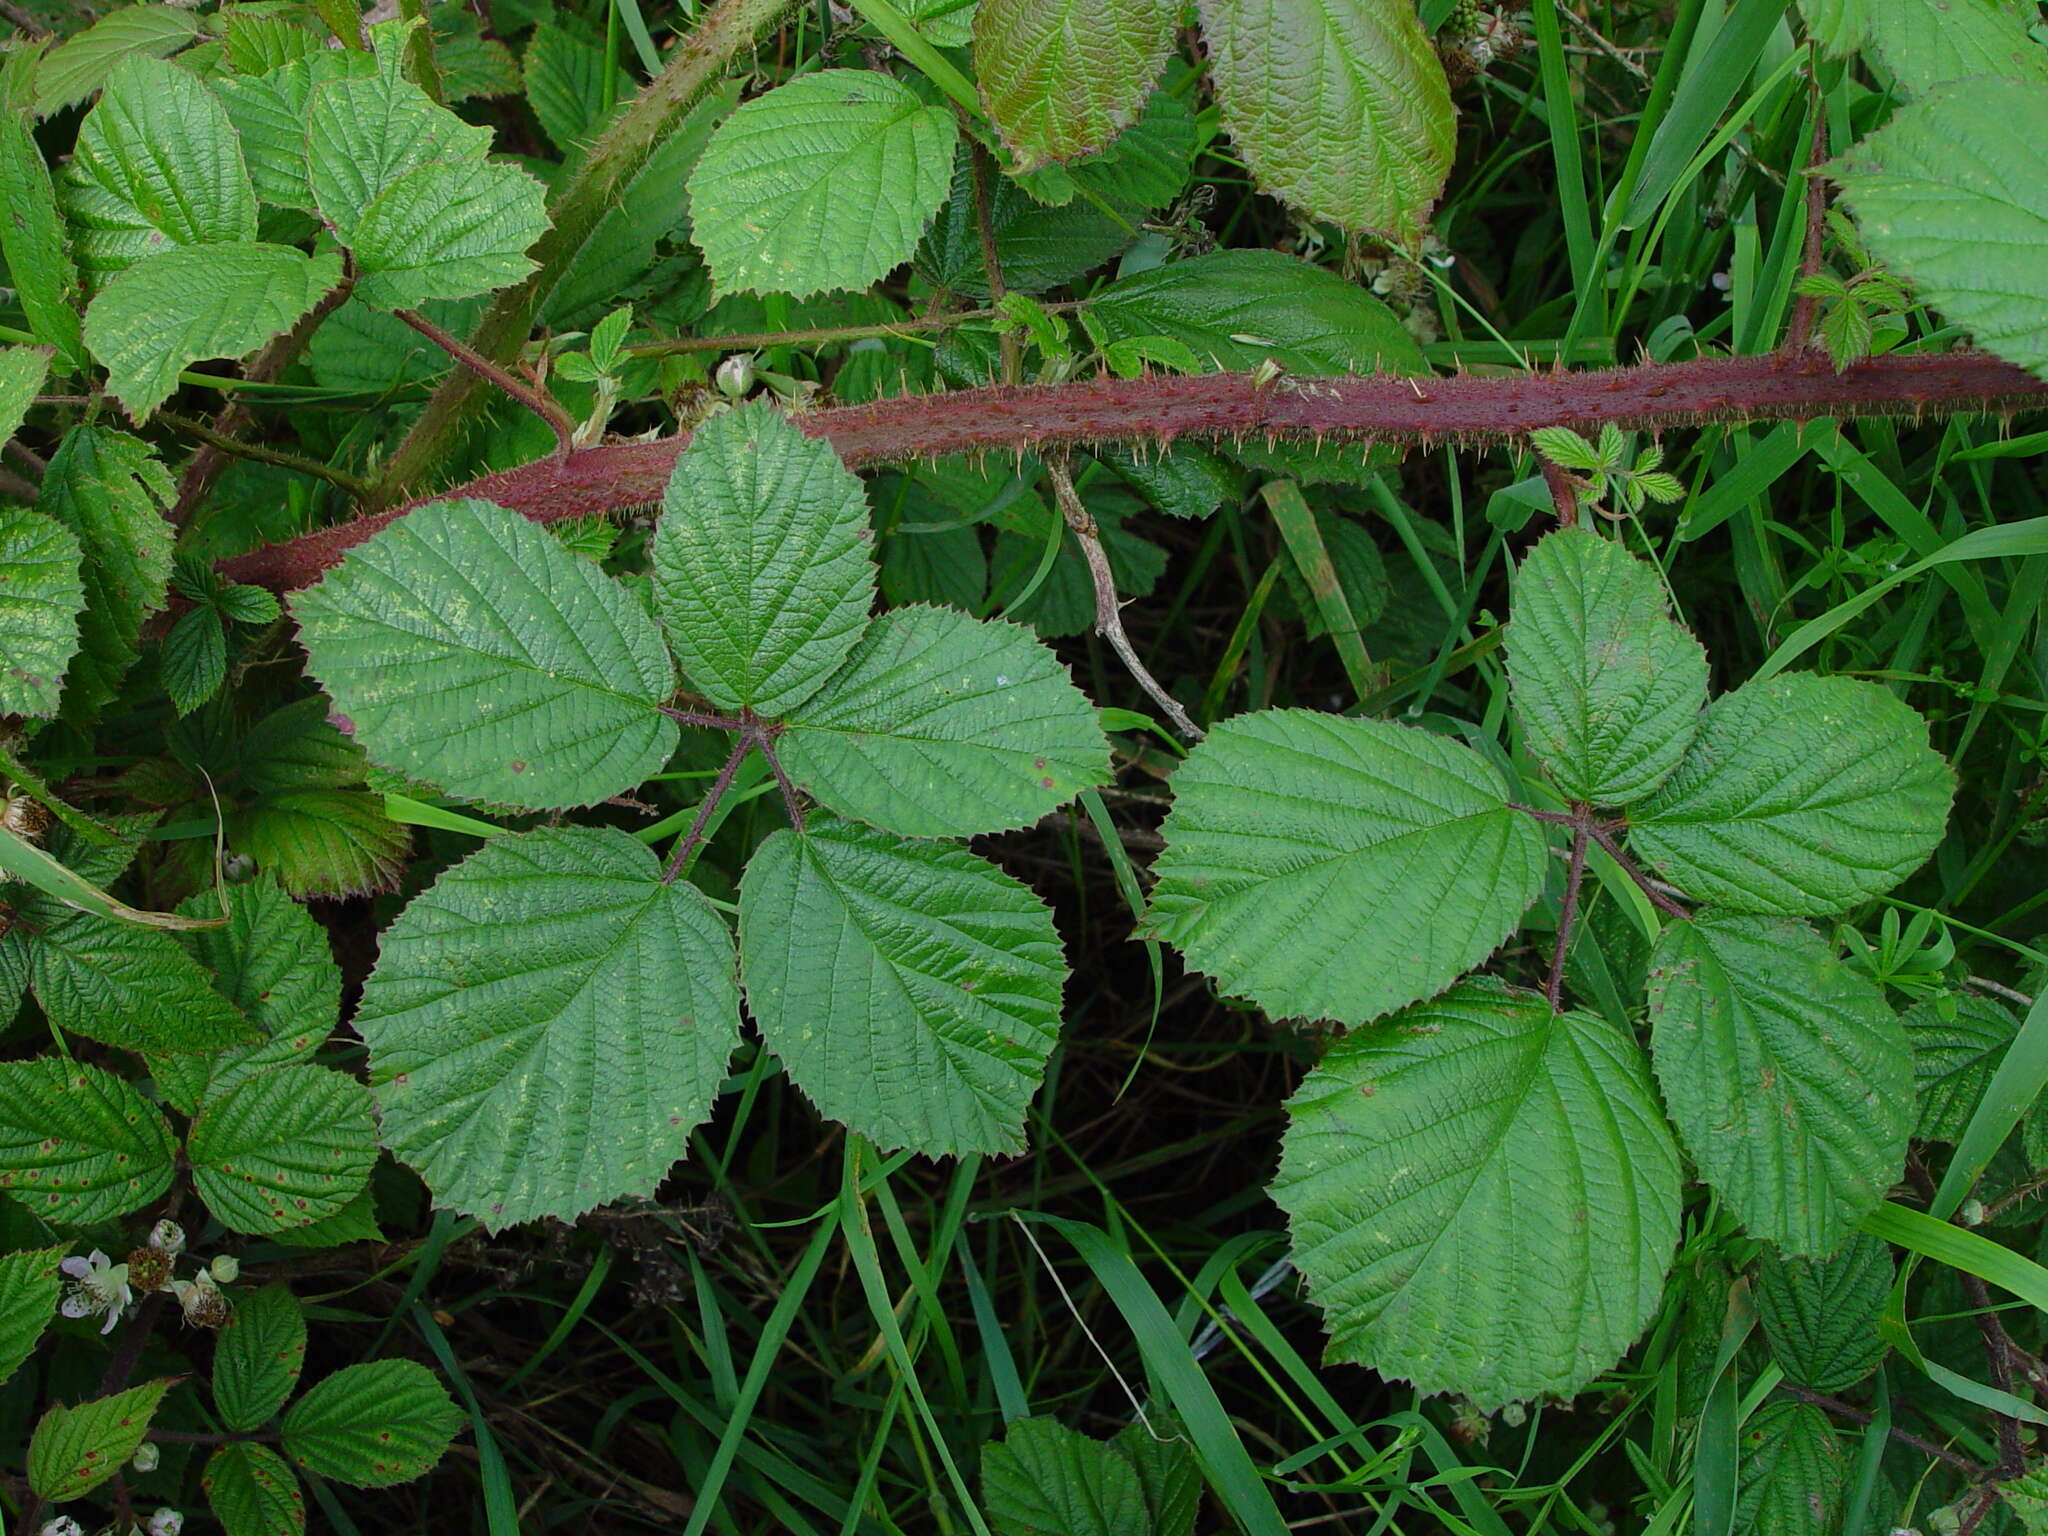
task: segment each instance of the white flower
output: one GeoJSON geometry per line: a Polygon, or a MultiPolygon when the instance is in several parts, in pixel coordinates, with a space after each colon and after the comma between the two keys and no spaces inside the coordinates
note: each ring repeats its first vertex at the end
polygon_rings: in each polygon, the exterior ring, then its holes
{"type": "Polygon", "coordinates": [[[46,1522],[39,1528],[39,1536],[84,1536],[83,1527],[74,1519],[65,1515],[46,1522]]]}
{"type": "Polygon", "coordinates": [[[180,1536],[184,1522],[182,1513],[170,1507],[160,1507],[149,1518],[146,1527],[147,1536],[180,1536]]]}
{"type": "Polygon", "coordinates": [[[186,1234],[180,1225],[171,1220],[160,1220],[154,1225],[149,1236],[149,1245],[175,1257],[183,1251],[186,1241],[186,1234]]]}
{"type": "Polygon", "coordinates": [[[118,1322],[124,1309],[133,1302],[133,1294],[128,1282],[128,1266],[113,1264],[104,1252],[96,1249],[87,1257],[70,1256],[60,1262],[60,1271],[74,1280],[60,1306],[61,1315],[75,1319],[104,1315],[106,1320],[101,1333],[111,1332],[118,1322]]]}

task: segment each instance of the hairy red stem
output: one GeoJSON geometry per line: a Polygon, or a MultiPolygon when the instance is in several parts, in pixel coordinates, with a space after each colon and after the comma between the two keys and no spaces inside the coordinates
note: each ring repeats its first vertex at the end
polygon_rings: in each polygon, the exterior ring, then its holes
{"type": "MultiPolygon", "coordinates": [[[[1013,453],[1065,445],[1262,436],[1426,445],[1445,439],[1476,445],[1523,440],[1537,426],[1617,424],[1651,431],[1720,422],[2019,410],[2048,407],[2048,382],[1986,353],[1878,357],[1839,372],[1822,356],[1769,354],[1572,373],[1414,377],[1382,375],[1261,381],[1249,373],[1092,380],[1018,388],[996,387],[903,397],[800,414],[794,420],[810,436],[828,439],[849,466],[967,453],[1013,453]]],[[[220,568],[229,579],[285,590],[310,584],[347,551],[420,501],[462,496],[486,498],[543,522],[657,503],[688,435],[655,441],[594,447],[485,476],[460,487],[237,557],[220,568]]]]}

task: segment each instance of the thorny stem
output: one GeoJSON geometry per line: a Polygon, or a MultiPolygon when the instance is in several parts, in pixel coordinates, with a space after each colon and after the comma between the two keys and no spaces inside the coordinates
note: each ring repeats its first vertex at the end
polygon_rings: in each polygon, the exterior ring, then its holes
{"type": "Polygon", "coordinates": [[[1957,1536],[1972,1536],[2000,1499],[1995,1488],[1985,1488],[1978,1496],[1977,1501],[1964,1516],[1957,1527],[1957,1536]]]}
{"type": "MultiPolygon", "coordinates": [[[[2010,1394],[2013,1383],[2013,1361],[2016,1348],[1993,1305],[1982,1279],[1965,1271],[1956,1270],[1985,1346],[1989,1370],[1994,1386],[2010,1394]]],[[[2024,1452],[2017,1420],[1992,1410],[2000,1452],[1999,1462],[1988,1473],[1996,1481],[2018,1476],[2024,1469],[2024,1452]]],[[[1938,1191],[1934,1180],[1917,1155],[1909,1154],[1905,1165],[1906,1180],[1925,1201],[1932,1203],[1938,1191]]]]}
{"type": "Polygon", "coordinates": [[[773,746],[774,738],[782,732],[780,724],[765,723],[752,719],[750,710],[748,729],[754,742],[760,749],[777,783],[783,797],[786,810],[796,831],[801,833],[805,826],[805,815],[802,803],[794,786],[781,765],[773,746]]]}
{"type": "Polygon", "coordinates": [[[35,505],[40,499],[40,490],[34,483],[0,467],[0,493],[29,505],[35,505]]]}
{"type": "Polygon", "coordinates": [[[1576,919],[1578,902],[1589,846],[1589,830],[1583,824],[1575,829],[1556,938],[1545,993],[1553,1012],[1560,1011],[1566,959],[1576,919]]]}
{"type": "Polygon", "coordinates": [[[31,39],[52,37],[51,31],[32,14],[13,0],[0,0],[0,17],[4,17],[31,39]]]}
{"type": "Polygon", "coordinates": [[[1686,908],[1663,891],[1643,873],[1617,842],[1611,830],[1603,825],[1595,824],[1587,827],[1590,837],[1602,848],[1661,911],[1682,920],[1689,920],[1691,915],[1686,908]]]}
{"type": "Polygon", "coordinates": [[[681,724],[701,728],[733,732],[743,731],[745,723],[742,719],[660,706],[660,712],[681,724]]]}
{"type": "Polygon", "coordinates": [[[1577,488],[1571,476],[1562,468],[1541,455],[1539,450],[1538,455],[1542,476],[1551,496],[1559,528],[1574,528],[1579,520],[1577,488]]]}
{"type": "MultiPolygon", "coordinates": [[[[1974,1274],[1958,1269],[1957,1274],[1968,1302],[1975,1311],[1975,1323],[1984,1342],[1992,1385],[2010,1395],[2014,1384],[2012,1357],[2014,1346],[1996,1310],[1983,1280],[1974,1274]]],[[[2025,1458],[2019,1422],[2008,1415],[1993,1413],[2000,1454],[1992,1475],[2000,1479],[2016,1477],[2025,1469],[2025,1458]]]]}
{"type": "MultiPolygon", "coordinates": [[[[1802,279],[1813,275],[1819,270],[1823,250],[1827,199],[1826,185],[1819,168],[1827,157],[1827,119],[1819,88],[1817,46],[1810,43],[1808,71],[1810,106],[1814,121],[1805,170],[1805,234],[1799,273],[1802,279]]],[[[1813,295],[1796,295],[1785,342],[1787,352],[1797,353],[1806,349],[1819,302],[1813,295]]]]}
{"type": "Polygon", "coordinates": [[[1511,802],[1510,808],[1541,822],[1548,824],[1577,828],[1584,824],[1584,818],[1576,812],[1554,812],[1511,802]]]}
{"type": "Polygon", "coordinates": [[[733,781],[743,761],[756,743],[750,735],[743,732],[738,737],[728,758],[702,800],[697,813],[686,835],[678,845],[663,875],[663,884],[673,883],[683,872],[690,857],[702,841],[711,817],[733,781]]]}
{"type": "MultiPolygon", "coordinates": [[[[3,446],[6,455],[21,464],[38,482],[47,471],[48,462],[16,438],[10,438],[3,446]]],[[[46,403],[50,397],[38,396],[37,403],[46,403]]],[[[79,403],[84,403],[91,397],[79,397],[79,403]]]]}
{"type": "Polygon", "coordinates": [[[508,370],[475,351],[415,310],[395,310],[396,317],[434,343],[475,375],[491,383],[541,417],[553,431],[557,441],[557,458],[566,458],[573,450],[577,424],[564,407],[544,392],[519,379],[508,370]]]}
{"type": "MultiPolygon", "coordinates": [[[[990,294],[991,306],[1000,312],[1007,294],[1000,261],[992,208],[991,177],[991,156],[978,140],[972,142],[971,162],[972,192],[977,232],[990,294]]],[[[1015,330],[1006,326],[999,333],[999,352],[1002,384],[1015,385],[1021,378],[1021,341],[1015,330]]]]}
{"type": "MultiPolygon", "coordinates": [[[[1895,1425],[1888,1430],[1892,1438],[1975,1479],[1989,1476],[1992,1470],[1951,1449],[1895,1425]]],[[[1835,1397],[1786,1382],[1780,1382],[1779,1389],[1794,1399],[1819,1407],[1828,1413],[1861,1426],[1867,1426],[1875,1420],[1873,1414],[1835,1397]]]]}
{"type": "MultiPolygon", "coordinates": [[[[680,337],[633,345],[624,350],[634,357],[655,357],[683,353],[764,351],[778,347],[823,345],[872,338],[887,338],[999,320],[1002,314],[991,307],[911,316],[880,323],[806,328],[764,332],[680,337]]],[[[1079,307],[1082,301],[1058,301],[1042,305],[1048,314],[1066,313],[1079,307]]]]}
{"type": "MultiPolygon", "coordinates": [[[[795,422],[806,435],[828,440],[851,468],[965,453],[1010,452],[1112,442],[1165,444],[1181,437],[1367,442],[1420,447],[1450,439],[1470,444],[1521,443],[1536,426],[1562,424],[1655,430],[1743,421],[2014,411],[2048,406],[2048,382],[1986,353],[1957,353],[1875,357],[1838,372],[1825,357],[1742,356],[1594,371],[1511,375],[1456,374],[1424,380],[1386,375],[1293,379],[1288,387],[1262,387],[1252,373],[1084,380],[1014,389],[996,387],[903,397],[803,413],[795,422]]],[[[656,504],[689,434],[659,440],[596,447],[481,477],[448,494],[483,497],[543,522],[656,504]]],[[[313,532],[223,563],[223,575],[280,591],[311,584],[348,550],[384,527],[405,508],[397,507],[313,532]]]]}
{"type": "Polygon", "coordinates": [[[1092,516],[1087,511],[1074,486],[1064,454],[1047,459],[1047,468],[1063,517],[1077,538],[1091,573],[1096,601],[1096,632],[1106,638],[1135,680],[1188,740],[1201,741],[1205,733],[1191,720],[1183,706],[1156,681],[1134,650],[1123,627],[1113,575],[1092,516]]]}
{"type": "MultiPolygon", "coordinates": [[[[180,414],[159,410],[156,414],[159,421],[198,441],[213,453],[282,467],[323,480],[359,497],[367,492],[367,482],[323,462],[238,439],[214,427],[180,414]]],[[[196,455],[187,479],[199,467],[196,455]]],[[[180,505],[186,505],[186,494],[181,490],[180,505]]],[[[231,413],[240,407],[230,406],[231,413]]]]}

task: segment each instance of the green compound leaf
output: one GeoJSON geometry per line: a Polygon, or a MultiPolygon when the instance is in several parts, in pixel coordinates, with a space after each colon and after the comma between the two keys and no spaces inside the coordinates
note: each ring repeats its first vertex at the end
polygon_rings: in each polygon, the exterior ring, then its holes
{"type": "Polygon", "coordinates": [[[319,1476],[356,1486],[385,1487],[412,1480],[430,1469],[442,1457],[462,1422],[462,1414],[432,1373],[412,1360],[380,1360],[343,1367],[314,1385],[290,1408],[282,1423],[284,1453],[294,1462],[319,1476]]]}
{"type": "Polygon", "coordinates": [[[1672,618],[1655,569],[1628,554],[1618,543],[1586,529],[1562,529],[1541,541],[1523,562],[1516,582],[1506,650],[1515,710],[1531,748],[1564,798],[1601,805],[1625,805],[1651,792],[1679,766],[1707,700],[1707,663],[1702,645],[1672,618]]]}
{"type": "Polygon", "coordinates": [[[1874,258],[1910,282],[1945,318],[1969,331],[1979,345],[2020,366],[2048,377],[2048,202],[2048,136],[2015,130],[2015,125],[2048,121],[2048,81],[1980,78],[1945,85],[1900,110],[1838,162],[1833,174],[1874,258]]]}
{"type": "MultiPolygon", "coordinates": [[[[605,48],[595,38],[545,19],[536,26],[524,54],[523,75],[525,95],[544,132],[565,157],[580,150],[603,125],[605,114],[607,60],[605,48]]],[[[636,87],[625,71],[611,67],[610,100],[615,104],[629,99],[636,87]]]]}
{"type": "Polygon", "coordinates": [[[1876,987],[1847,969],[1808,924],[1791,920],[1711,913],[1668,925],[1653,951],[1650,976],[1653,1060],[1672,1119],[1703,1177],[1724,1197],[1751,1234],[1798,1255],[1831,1252],[1900,1174],[1912,1115],[1912,1062],[1903,1029],[1876,987]]]}
{"type": "Polygon", "coordinates": [[[1134,1465],[1117,1448],[1066,1427],[1051,1418],[1029,1418],[1009,1423],[1003,1441],[985,1446],[981,1460],[983,1505],[998,1536],[1129,1536],[1152,1529],[1145,1493],[1134,1465]]]}
{"type": "Polygon", "coordinates": [[[388,310],[413,308],[433,300],[453,300],[502,288],[525,277],[536,265],[525,253],[548,228],[541,183],[518,167],[495,163],[425,164],[395,179],[368,208],[356,230],[351,248],[361,272],[354,295],[367,305],[388,310]]]}
{"type": "Polygon", "coordinates": [[[81,123],[71,170],[78,179],[105,194],[121,212],[153,232],[138,255],[162,248],[253,241],[256,236],[256,201],[231,122],[217,99],[190,72],[147,55],[130,55],[110,72],[103,97],[81,123]]]}
{"type": "Polygon", "coordinates": [[[844,662],[865,629],[877,586],[864,488],[826,442],[808,438],[769,404],[749,405],[715,417],[698,429],[670,477],[653,543],[654,578],[664,628],[691,683],[719,708],[748,706],[764,716],[781,716],[813,696],[844,662]]]}
{"type": "Polygon", "coordinates": [[[1181,342],[1207,365],[1220,370],[1250,371],[1269,358],[1293,374],[1423,372],[1426,365],[1416,341],[1382,301],[1333,273],[1281,252],[1235,249],[1168,264],[1116,281],[1090,302],[1087,315],[1108,341],[1154,336],[1181,342]]]}
{"type": "Polygon", "coordinates": [[[125,1081],[99,1068],[54,1057],[0,1063],[0,1188],[45,1221],[81,1227],[113,1219],[148,1203],[168,1187],[173,1170],[174,1142],[162,1114],[125,1081]]]}
{"type": "Polygon", "coordinates": [[[1739,1451],[1740,1479],[1734,1530],[1742,1536],[1822,1536],[1839,1529],[1844,1494],[1852,1470],[1830,1420],[1821,1409],[1806,1403],[1778,1401],[1766,1404],[1743,1425],[1739,1451]]]}
{"type": "Polygon", "coordinates": [[[806,833],[778,831],[754,853],[741,884],[740,942],[748,1005],[764,1039],[817,1110],[887,1149],[911,1147],[928,1156],[1022,1151],[1024,1115],[1058,1034],[1066,966],[1049,910],[1027,887],[957,845],[907,841],[853,824],[817,816],[806,833]]]}
{"type": "Polygon", "coordinates": [[[53,1406],[36,1425],[28,1451],[28,1478],[33,1492],[55,1504],[80,1497],[118,1473],[143,1441],[154,1414],[172,1381],[166,1378],[74,1406],[53,1406]]]}
{"type": "Polygon", "coordinates": [[[1047,161],[1065,161],[1103,149],[1139,116],[1171,50],[1177,10],[1161,0],[981,0],[973,21],[975,73],[984,107],[1014,156],[1019,175],[1047,161]]]}
{"type": "MultiPolygon", "coordinates": [[[[261,201],[314,213],[319,207],[310,184],[307,149],[309,112],[316,89],[329,81],[370,76],[376,70],[373,59],[353,50],[323,50],[255,76],[226,76],[209,81],[236,129],[254,190],[261,201]]],[[[352,205],[336,177],[326,178],[344,212],[352,205]]]]}
{"type": "Polygon", "coordinates": [[[0,205],[9,215],[0,221],[0,255],[4,255],[17,300],[34,336],[56,349],[65,371],[82,371],[88,361],[81,341],[79,311],[82,304],[76,267],[70,256],[54,184],[39,148],[21,115],[0,108],[0,205]]]}
{"type": "Polygon", "coordinates": [[[79,646],[79,622],[84,603],[80,547],[74,534],[51,518],[27,509],[0,509],[0,713],[46,718],[57,713],[63,676],[79,646]]]}
{"type": "Polygon", "coordinates": [[[924,38],[939,48],[966,48],[971,40],[976,0],[906,0],[898,8],[924,38]]]}
{"type": "Polygon", "coordinates": [[[0,347],[0,445],[4,445],[17,432],[47,377],[52,353],[48,347],[0,347]]]}
{"type": "Polygon", "coordinates": [[[145,259],[113,276],[87,309],[84,335],[88,347],[109,372],[109,388],[139,423],[176,389],[180,371],[196,360],[240,358],[291,327],[342,279],[342,263],[338,253],[310,256],[292,247],[255,243],[176,248],[145,259]]]}
{"type": "Polygon", "coordinates": [[[250,857],[294,897],[348,897],[393,890],[399,885],[411,843],[410,829],[385,815],[382,795],[368,791],[314,789],[266,794],[228,817],[228,838],[234,850],[250,857]]]}
{"type": "Polygon", "coordinates": [[[1491,955],[1541,891],[1547,870],[1544,842],[1531,820],[1509,808],[1504,785],[1491,767],[1469,748],[1418,729],[1297,710],[1270,710],[1219,725],[1177,770],[1148,926],[1233,995],[1246,998],[1276,1017],[1325,1018],[1356,1025],[1438,991],[1491,955]]]}
{"type": "Polygon", "coordinates": [[[279,1240],[295,1248],[333,1248],[366,1241],[384,1241],[384,1235],[378,1224],[375,1207],[374,1184],[369,1185],[335,1215],[289,1230],[279,1240]]]}
{"type": "Polygon", "coordinates": [[[36,68],[36,115],[46,117],[81,100],[101,87],[116,64],[134,54],[164,57],[197,40],[201,19],[190,11],[168,4],[143,4],[116,9],[51,51],[36,68]]]}
{"type": "Polygon", "coordinates": [[[198,1193],[215,1216],[232,1229],[249,1234],[271,1234],[321,1219],[340,1211],[364,1186],[378,1154],[369,1092],[346,1074],[306,1063],[252,1074],[206,1105],[191,1126],[187,1147],[198,1193]]]}
{"type": "Polygon", "coordinates": [[[122,677],[140,655],[139,640],[145,620],[166,606],[174,533],[163,512],[175,501],[175,484],[144,442],[126,435],[83,424],[70,430],[51,458],[37,509],[62,523],[80,542],[86,607],[80,622],[80,646],[65,679],[61,713],[75,724],[96,726],[101,708],[116,696],[122,677]]]}
{"type": "Polygon", "coordinates": [[[501,836],[449,871],[386,931],[354,1025],[368,1043],[385,1143],[424,1177],[441,1204],[478,1216],[493,1230],[546,1215],[566,1220],[625,1195],[647,1195],[686,1150],[688,1133],[708,1116],[740,1032],[731,935],[700,892],[686,883],[664,884],[653,852],[615,828],[562,828],[501,836]]]}
{"type": "MultiPolygon", "coordinates": [[[[469,124],[436,103],[401,73],[403,43],[381,34],[376,72],[367,76],[308,77],[308,94],[304,101],[303,135],[306,176],[318,211],[345,245],[355,246],[361,224],[373,204],[399,179],[431,163],[481,164],[491,145],[490,129],[469,124]]],[[[295,95],[299,87],[295,79],[284,88],[295,95]]]]}
{"type": "Polygon", "coordinates": [[[2048,1471],[2035,1470],[1999,1484],[1998,1493],[2005,1506],[2019,1519],[2022,1536],[2041,1536],[2048,1531],[2048,1471]]]}
{"type": "Polygon", "coordinates": [[[1679,1231],[1680,1163],[1636,1043],[1603,1020],[1581,1011],[1554,1015],[1543,997],[1481,977],[1335,1043],[1294,1096],[1273,1197],[1289,1217],[1294,1257],[1330,1327],[1329,1360],[1361,1363],[1430,1392],[1466,1393],[1486,1409],[1537,1396],[1570,1397],[1618,1359],[1655,1311],[1679,1231]]]}
{"type": "MultiPolygon", "coordinates": [[[[218,1051],[151,1057],[149,1067],[163,1096],[188,1116],[256,1071],[308,1061],[337,1025],[342,980],[324,928],[274,883],[254,882],[227,888],[229,919],[226,926],[186,933],[179,941],[212,978],[213,987],[246,1013],[267,1038],[218,1051]]],[[[194,918],[218,917],[218,897],[207,891],[182,902],[179,913],[194,918]]]]}
{"type": "Polygon", "coordinates": [[[2030,35],[2029,26],[2039,14],[2030,7],[2007,0],[1984,0],[1961,6],[1941,0],[1861,0],[1843,20],[1844,29],[1859,28],[1861,34],[1834,48],[1839,52],[1853,45],[1875,50],[1900,93],[1915,98],[1944,83],[1984,77],[2037,80],[2048,78],[2048,52],[2030,35]]]}
{"type": "Polygon", "coordinates": [[[927,103],[906,85],[875,71],[830,69],[802,76],[743,105],[714,133],[689,181],[693,235],[711,270],[716,294],[786,292],[801,298],[823,290],[865,288],[914,256],[921,235],[948,194],[958,130],[951,108],[927,103]]]}
{"type": "Polygon", "coordinates": [[[159,652],[159,675],[165,692],[180,715],[188,714],[214,696],[226,677],[227,643],[222,621],[211,607],[192,609],[176,619],[159,652]]]}
{"type": "Polygon", "coordinates": [[[1020,625],[981,621],[951,609],[910,606],[878,618],[829,685],[792,714],[776,749],[792,778],[833,810],[905,836],[968,836],[1027,826],[1082,791],[1110,780],[1109,748],[1093,709],[1056,656],[1020,625]]]}
{"type": "Polygon", "coordinates": [[[653,621],[626,590],[536,524],[489,502],[460,499],[417,508],[354,549],[320,584],[291,597],[312,670],[374,761],[459,796],[541,809],[590,804],[638,785],[663,765],[678,743],[677,727],[656,709],[676,688],[673,668],[653,621]]]}
{"type": "Polygon", "coordinates": [[[278,1282],[238,1298],[232,1314],[217,1336],[212,1380],[213,1402],[228,1430],[253,1431],[264,1425],[281,1409],[297,1382],[306,1352],[307,1326],[303,1311],[284,1283],[278,1282]]]}
{"type": "Polygon", "coordinates": [[[1949,999],[1954,1017],[1946,1018],[1937,1000],[1926,1000],[1911,1008],[1901,1019],[1912,1051],[1917,1115],[1913,1135],[1920,1140],[1959,1141],[2020,1025],[2012,1013],[2000,1003],[1973,993],[1956,993],[1949,999]]]}
{"type": "Polygon", "coordinates": [[[208,1459],[201,1487],[228,1536],[302,1536],[305,1529],[305,1499],[296,1477],[284,1459],[268,1447],[243,1441],[222,1446],[208,1459]]]}
{"type": "Polygon", "coordinates": [[[1716,700],[1702,716],[1699,731],[1678,770],[1631,814],[1629,841],[1671,881],[1692,897],[1736,911],[1788,915],[1837,913],[1890,889],[1925,862],[1944,833],[1955,777],[1943,758],[1929,747],[1925,720],[1875,682],[1790,673],[1744,686],[1716,700]]]}
{"type": "Polygon", "coordinates": [[[1148,1509],[1151,1536],[1192,1536],[1203,1493],[1203,1476],[1187,1440],[1154,1438],[1159,1432],[1152,1423],[1137,1419],[1118,1431],[1108,1442],[1128,1458],[1137,1471],[1148,1509]]]}
{"type": "Polygon", "coordinates": [[[165,932],[114,918],[65,909],[45,897],[33,903],[32,919],[39,930],[31,952],[30,983],[50,1022],[62,1029],[127,1050],[162,1053],[213,1051],[261,1038],[249,1020],[212,986],[209,975],[165,932]]]}
{"type": "Polygon", "coordinates": [[[238,74],[257,75],[323,48],[324,39],[306,17],[304,21],[289,14],[276,15],[236,11],[225,15],[225,47],[229,62],[238,74]]]}
{"type": "Polygon", "coordinates": [[[1863,1379],[1883,1361],[1889,1347],[1878,1334],[1878,1321],[1894,1281],[1895,1269],[1887,1244],[1860,1232],[1839,1252],[1822,1259],[1788,1259],[1766,1252],[1758,1272],[1757,1309],[1775,1360],[1790,1380],[1815,1391],[1837,1393],[1863,1379]]]}
{"type": "Polygon", "coordinates": [[[58,1266],[68,1250],[62,1245],[0,1254],[0,1386],[29,1358],[55,1312],[64,1283],[58,1266]]]}
{"type": "Polygon", "coordinates": [[[1225,128],[1260,188],[1314,217],[1411,247],[1419,242],[1455,151],[1455,119],[1445,74],[1409,0],[1198,0],[1211,77],[1225,128]]]}

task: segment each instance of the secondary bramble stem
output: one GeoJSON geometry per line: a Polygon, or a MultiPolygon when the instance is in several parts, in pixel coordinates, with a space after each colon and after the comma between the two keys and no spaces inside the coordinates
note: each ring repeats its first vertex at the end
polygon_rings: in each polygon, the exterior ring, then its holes
{"type": "Polygon", "coordinates": [[[1047,469],[1064,519],[1078,541],[1089,569],[1096,602],[1096,632],[1107,639],[1134,679],[1187,739],[1200,742],[1205,734],[1176,699],[1159,684],[1138,656],[1123,627],[1119,601],[1112,572],[1096,526],[1076,490],[1064,455],[1056,455],[1047,461],[1047,469]]]}
{"type": "Polygon", "coordinates": [[[1579,897],[1589,846],[1589,829],[1581,824],[1574,832],[1566,883],[1549,974],[1544,992],[1554,1013],[1560,1010],[1566,957],[1573,934],[1579,897]]]}
{"type": "Polygon", "coordinates": [[[735,778],[739,768],[757,742],[748,734],[742,733],[736,740],[733,748],[717,777],[706,793],[689,829],[677,847],[663,875],[663,884],[673,883],[684,871],[690,858],[702,842],[711,817],[735,778]]]}
{"type": "Polygon", "coordinates": [[[1601,847],[1660,910],[1682,920],[1689,920],[1691,916],[1687,909],[1663,891],[1643,873],[1617,842],[1609,828],[1600,824],[1591,824],[1585,828],[1592,840],[1601,847]]]}
{"type": "Polygon", "coordinates": [[[564,407],[543,391],[518,378],[509,371],[478,353],[416,311],[400,309],[394,312],[397,318],[427,338],[470,372],[487,381],[541,417],[549,426],[556,436],[558,457],[565,457],[573,451],[576,423],[564,407]]]}

